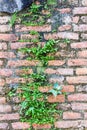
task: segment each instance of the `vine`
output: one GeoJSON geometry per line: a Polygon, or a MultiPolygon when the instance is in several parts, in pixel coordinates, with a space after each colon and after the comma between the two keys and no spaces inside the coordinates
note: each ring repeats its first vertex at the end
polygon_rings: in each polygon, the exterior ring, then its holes
{"type": "MultiPolygon", "coordinates": [[[[49,75],[45,74],[45,69],[47,68],[49,60],[53,60],[55,58],[54,55],[58,50],[58,47],[56,46],[59,41],[56,41],[52,39],[45,42],[44,45],[40,44],[35,44],[39,42],[39,39],[34,39],[32,40],[26,39],[25,42],[31,42],[36,43],[30,47],[26,47],[19,50],[20,51],[23,53],[24,53],[25,57],[24,58],[28,60],[37,60],[38,62],[38,63],[34,68],[34,72],[31,74],[24,74],[20,75],[24,78],[29,79],[31,80],[19,85],[19,88],[21,91],[22,92],[17,95],[21,98],[20,110],[21,120],[23,122],[28,122],[32,125],[33,124],[45,124],[49,123],[54,124],[54,123],[56,120],[58,114],[62,115],[62,110],[58,110],[57,107],[58,103],[52,103],[48,102],[48,96],[54,94],[52,95],[56,97],[59,94],[61,94],[61,90],[62,90],[61,86],[57,83],[51,84],[49,82],[48,76],[49,75]],[[46,88],[44,87],[48,87],[49,91],[45,93],[46,92],[41,92],[40,87],[46,88]]],[[[40,5],[37,5],[33,3],[31,7],[26,11],[22,14],[16,14],[18,13],[13,14],[10,24],[12,27],[15,23],[15,22],[19,20],[23,24],[27,26],[35,26],[40,25],[38,26],[44,25],[47,21],[47,19],[51,16],[50,9],[48,9],[48,5],[46,3],[44,6],[40,5]],[[43,15],[43,17],[40,10],[42,9],[46,11],[45,12],[47,11],[46,15],[43,15]],[[19,17],[20,15],[20,19],[19,17]]],[[[30,32],[31,35],[36,35],[40,36],[39,33],[33,30],[33,31],[30,32]]],[[[15,95],[11,92],[9,92],[9,96],[13,96],[15,95]]],[[[21,39],[20,42],[24,42],[25,41],[21,39]]]]}

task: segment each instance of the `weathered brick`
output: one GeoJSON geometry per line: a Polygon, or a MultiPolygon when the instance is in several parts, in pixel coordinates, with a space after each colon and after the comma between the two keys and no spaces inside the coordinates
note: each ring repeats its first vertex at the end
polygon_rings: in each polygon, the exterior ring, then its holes
{"type": "Polygon", "coordinates": [[[73,14],[76,15],[80,15],[87,14],[87,7],[75,7],[73,10],[73,14]]]}
{"type": "Polygon", "coordinates": [[[60,91],[65,92],[74,92],[75,91],[75,87],[72,85],[64,85],[63,87],[62,85],[62,90],[60,91]]]}
{"type": "Polygon", "coordinates": [[[87,23],[87,16],[81,16],[81,20],[83,23],[87,23]]]}
{"type": "Polygon", "coordinates": [[[13,72],[12,71],[11,69],[0,69],[0,76],[11,76],[13,72]]]}
{"type": "MultiPolygon", "coordinates": [[[[74,92],[74,86],[72,85],[64,85],[66,86],[61,86],[62,88],[62,90],[60,91],[65,92],[74,92]]],[[[47,92],[52,89],[52,86],[45,86],[43,87],[39,87],[39,91],[44,93],[47,92]]]]}
{"type": "Polygon", "coordinates": [[[59,11],[61,13],[70,13],[71,11],[71,9],[69,8],[63,8],[61,9],[57,9],[57,11],[59,11]]]}
{"type": "Polygon", "coordinates": [[[87,84],[87,76],[76,76],[72,77],[67,77],[66,80],[69,84],[87,84]]]}
{"type": "Polygon", "coordinates": [[[59,111],[59,109],[66,111],[71,109],[71,104],[67,103],[61,103],[60,105],[59,103],[57,107],[59,111]]]}
{"type": "Polygon", "coordinates": [[[57,121],[59,122],[55,122],[55,127],[58,128],[77,128],[78,126],[78,121],[57,121]]]}
{"type": "Polygon", "coordinates": [[[10,25],[0,25],[0,33],[3,32],[9,32],[13,30],[11,28],[10,25]]]}
{"type": "Polygon", "coordinates": [[[72,23],[73,23],[77,24],[79,21],[79,16],[74,16],[72,19],[72,23]]]}
{"type": "Polygon", "coordinates": [[[24,123],[26,122],[22,123],[24,122],[15,122],[13,123],[12,124],[12,128],[16,130],[17,130],[21,129],[19,130],[24,129],[29,129],[30,127],[29,123],[24,123]]]}
{"type": "Polygon", "coordinates": [[[64,68],[54,69],[49,68],[45,70],[45,73],[49,74],[53,74],[64,75],[73,75],[73,69],[64,68]]]}
{"type": "Polygon", "coordinates": [[[48,65],[51,66],[60,66],[65,64],[65,61],[63,60],[52,60],[48,62],[48,65]]]}
{"type": "Polygon", "coordinates": [[[1,42],[0,45],[0,50],[7,50],[7,44],[5,42],[1,42]]]}
{"type": "Polygon", "coordinates": [[[11,112],[12,109],[10,105],[8,105],[2,104],[4,105],[0,104],[0,113],[7,112],[11,112]]]}
{"type": "Polygon", "coordinates": [[[37,124],[33,124],[33,128],[36,129],[50,129],[51,128],[51,124],[41,124],[43,125],[37,124]]]}
{"type": "Polygon", "coordinates": [[[66,111],[68,112],[64,112],[63,115],[63,119],[81,119],[82,118],[81,113],[79,113],[71,111],[66,111]]]}
{"type": "Polygon", "coordinates": [[[58,32],[60,33],[56,33],[50,34],[51,33],[47,34],[44,34],[44,38],[47,40],[52,39],[59,39],[57,38],[67,39],[78,40],[79,38],[79,34],[78,33],[68,32],[58,32]]]}
{"type": "Polygon", "coordinates": [[[80,85],[76,86],[76,91],[79,92],[87,92],[87,85],[81,86],[83,85],[80,85]]]}
{"type": "Polygon", "coordinates": [[[5,80],[1,78],[0,81],[0,86],[4,86],[5,84],[5,80]]]}
{"type": "Polygon", "coordinates": [[[6,82],[7,84],[18,83],[25,83],[26,81],[30,81],[31,79],[19,78],[6,78],[6,82]]]}
{"type": "Polygon", "coordinates": [[[79,51],[77,54],[78,57],[82,57],[87,58],[87,50],[82,50],[84,51],[79,51]]]}
{"type": "Polygon", "coordinates": [[[64,76],[54,76],[50,78],[49,77],[49,82],[52,83],[56,83],[57,82],[61,84],[64,80],[64,76]]]}
{"type": "Polygon", "coordinates": [[[11,18],[10,16],[0,16],[0,24],[5,24],[9,22],[11,18]]]}
{"type": "Polygon", "coordinates": [[[87,64],[87,59],[69,59],[67,64],[69,65],[67,66],[86,66],[87,64]]]}
{"type": "Polygon", "coordinates": [[[29,60],[31,61],[27,60],[16,60],[18,61],[9,60],[7,66],[14,67],[27,66],[34,66],[38,64],[38,61],[35,61],[31,60],[33,61],[29,60]]]}
{"type": "Polygon", "coordinates": [[[17,113],[13,113],[9,114],[0,114],[0,121],[5,120],[18,120],[19,118],[19,114],[17,113]]]}
{"type": "Polygon", "coordinates": [[[83,42],[79,42],[73,43],[71,44],[71,48],[77,49],[82,48],[87,48],[87,42],[85,41],[83,42]]]}
{"type": "Polygon", "coordinates": [[[78,94],[74,94],[68,95],[68,101],[84,101],[82,102],[87,101],[87,94],[86,94],[76,93],[78,94]]]}
{"type": "Polygon", "coordinates": [[[0,104],[5,104],[6,102],[6,98],[4,97],[0,97],[0,104]]]}
{"type": "Polygon", "coordinates": [[[33,70],[31,69],[26,70],[20,69],[22,70],[18,69],[16,71],[16,75],[28,74],[32,74],[33,72],[33,70]]]}
{"type": "Polygon", "coordinates": [[[74,121],[61,121],[55,122],[55,127],[60,128],[65,128],[63,129],[70,128],[70,130],[73,129],[71,130],[75,130],[75,128],[81,129],[79,128],[83,127],[87,127],[87,120],[78,120],[74,121]]]}
{"type": "Polygon", "coordinates": [[[80,25],[73,25],[73,29],[76,33],[77,31],[80,32],[86,32],[87,30],[87,25],[85,24],[80,24],[82,25],[78,24],[80,25]]]}
{"type": "Polygon", "coordinates": [[[3,64],[3,61],[1,59],[0,61],[0,66],[4,65],[3,64]]]}
{"type": "Polygon", "coordinates": [[[14,34],[0,34],[0,41],[17,41],[18,39],[18,37],[14,34]]]}
{"type": "Polygon", "coordinates": [[[3,130],[9,130],[9,126],[8,123],[0,123],[0,129],[3,130]]]}
{"type": "Polygon", "coordinates": [[[36,26],[26,26],[20,25],[16,25],[15,30],[16,28],[16,32],[28,32],[32,30],[40,32],[47,32],[51,31],[51,26],[50,25],[36,26]]]}
{"type": "Polygon", "coordinates": [[[82,39],[87,40],[87,34],[86,33],[82,33],[81,36],[82,39]]]}
{"type": "Polygon", "coordinates": [[[27,42],[14,42],[16,43],[11,43],[10,45],[12,50],[13,49],[17,49],[22,48],[27,46],[25,45],[31,45],[33,43],[27,42]]]}
{"type": "Polygon", "coordinates": [[[27,34],[22,34],[20,38],[20,39],[25,40],[31,40],[29,39],[33,40],[31,39],[36,39],[40,36],[39,35],[35,35],[27,34]]]}
{"type": "Polygon", "coordinates": [[[72,110],[87,110],[87,103],[71,103],[71,106],[72,110]]]}
{"type": "Polygon", "coordinates": [[[12,52],[0,52],[0,58],[15,58],[16,57],[14,53],[12,52]]]}
{"type": "Polygon", "coordinates": [[[71,25],[63,25],[57,28],[59,29],[57,30],[62,31],[66,31],[71,29],[71,25]]]}
{"type": "Polygon", "coordinates": [[[84,119],[87,119],[87,112],[84,112],[84,119]]]}
{"type": "Polygon", "coordinates": [[[79,75],[86,75],[87,73],[87,68],[77,68],[76,70],[76,74],[79,75]]]}
{"type": "Polygon", "coordinates": [[[87,1],[86,0],[82,0],[82,4],[83,6],[87,6],[87,1]]]}
{"type": "Polygon", "coordinates": [[[59,96],[54,97],[56,96],[48,96],[48,100],[47,98],[48,102],[52,103],[57,102],[64,102],[65,100],[65,96],[63,95],[57,95],[59,96]]]}

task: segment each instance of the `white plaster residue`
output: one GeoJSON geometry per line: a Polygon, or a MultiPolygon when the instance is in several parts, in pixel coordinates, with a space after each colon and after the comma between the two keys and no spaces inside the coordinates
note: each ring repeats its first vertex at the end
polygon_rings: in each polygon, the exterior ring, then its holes
{"type": "Polygon", "coordinates": [[[24,4],[20,1],[22,0],[15,0],[15,1],[17,5],[19,10],[21,10],[21,9],[23,5],[24,4]]]}

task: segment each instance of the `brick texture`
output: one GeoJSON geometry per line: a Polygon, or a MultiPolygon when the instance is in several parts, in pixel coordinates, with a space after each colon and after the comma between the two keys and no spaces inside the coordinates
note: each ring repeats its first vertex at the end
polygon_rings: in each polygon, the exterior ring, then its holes
{"type": "MultiPolygon", "coordinates": [[[[13,27],[10,26],[9,22],[11,19],[11,15],[3,13],[0,13],[0,130],[26,130],[30,129],[35,130],[49,129],[78,130],[87,130],[87,0],[57,0],[56,6],[51,6],[54,13],[51,13],[51,17],[49,17],[50,13],[47,9],[42,11],[42,14],[45,18],[45,14],[47,14],[49,18],[46,18],[46,23],[41,26],[27,26],[22,24],[19,18],[13,27]],[[20,116],[19,112],[20,106],[20,99],[16,95],[12,97],[8,98],[8,94],[9,90],[13,87],[18,87],[20,83],[24,83],[28,82],[29,83],[33,80],[30,78],[25,78],[20,75],[25,74],[29,75],[36,71],[36,66],[42,66],[38,60],[26,60],[27,54],[20,52],[19,49],[26,47],[30,48],[30,47],[38,45],[44,46],[49,39],[53,39],[57,41],[58,51],[51,55],[54,56],[54,59],[48,61],[48,67],[44,68],[44,72],[48,77],[48,81],[51,85],[46,84],[46,86],[40,86],[38,89],[40,92],[47,95],[46,100],[51,104],[57,104],[56,109],[63,111],[58,115],[54,115],[55,121],[53,125],[49,123],[39,124],[32,124],[32,128],[29,123],[25,122],[20,122],[20,116]],[[54,95],[48,92],[53,88],[55,83],[57,83],[62,87],[61,93],[56,96],[52,96],[54,95]],[[37,33],[35,35],[31,34],[31,31],[36,31],[37,33]],[[40,40],[36,43],[32,42],[36,39],[40,40]]],[[[20,88],[18,88],[17,93],[21,92],[20,88]]],[[[39,4],[38,0],[36,3],[39,4]]],[[[43,21],[43,19],[39,18],[43,21]]]]}

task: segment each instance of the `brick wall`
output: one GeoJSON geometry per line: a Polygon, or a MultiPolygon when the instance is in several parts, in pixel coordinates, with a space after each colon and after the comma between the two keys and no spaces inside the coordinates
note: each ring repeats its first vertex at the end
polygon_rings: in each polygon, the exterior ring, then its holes
{"type": "MultiPolygon", "coordinates": [[[[35,30],[42,34],[44,40],[61,38],[62,39],[68,39],[70,40],[70,44],[65,44],[61,42],[59,45],[60,49],[56,54],[57,59],[52,61],[49,61],[48,66],[48,67],[45,72],[50,76],[49,81],[52,82],[58,82],[63,87],[62,92],[66,92],[66,96],[62,95],[58,95],[56,98],[52,97],[49,97],[48,100],[50,102],[58,102],[58,109],[63,110],[63,114],[54,125],[56,128],[73,130],[86,130],[87,128],[87,93],[86,95],[87,89],[87,34],[87,1],[85,0],[69,0],[65,1],[62,1],[58,2],[58,6],[54,8],[54,12],[52,17],[51,18],[51,25],[50,23],[43,26],[31,26],[27,27],[18,23],[13,27],[10,27],[8,23],[11,17],[11,16],[5,14],[0,16],[0,129],[3,130],[16,130],[21,129],[19,130],[27,129],[31,126],[30,125],[26,123],[21,123],[19,120],[19,116],[18,112],[19,106],[16,104],[20,102],[19,101],[17,97],[11,98],[13,99],[9,101],[8,97],[6,95],[9,90],[9,88],[18,86],[19,83],[24,83],[25,79],[21,78],[20,75],[21,73],[25,73],[22,67],[29,67],[30,69],[28,73],[32,73],[34,67],[37,63],[37,61],[28,61],[23,58],[24,57],[22,53],[17,51],[19,50],[18,49],[26,46],[32,44],[29,42],[20,42],[17,40],[21,39],[28,37],[26,38],[33,38],[28,32],[32,30],[35,30]],[[52,32],[53,29],[57,29],[57,32],[53,33],[52,32]]],[[[50,129],[52,125],[45,125],[35,125],[34,124],[33,129],[50,129]]],[[[44,91],[48,91],[46,87],[45,90],[41,90],[44,91]]]]}

